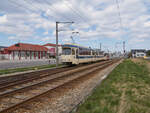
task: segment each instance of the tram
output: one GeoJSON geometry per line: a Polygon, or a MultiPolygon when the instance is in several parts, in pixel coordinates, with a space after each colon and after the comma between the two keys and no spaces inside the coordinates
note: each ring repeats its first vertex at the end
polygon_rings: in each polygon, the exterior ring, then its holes
{"type": "Polygon", "coordinates": [[[81,46],[76,44],[66,44],[62,45],[62,51],[61,60],[63,64],[67,64],[71,65],[72,64],[77,64],[75,65],[83,63],[94,62],[102,60],[108,60],[108,55],[96,50],[86,47],[81,46]]]}

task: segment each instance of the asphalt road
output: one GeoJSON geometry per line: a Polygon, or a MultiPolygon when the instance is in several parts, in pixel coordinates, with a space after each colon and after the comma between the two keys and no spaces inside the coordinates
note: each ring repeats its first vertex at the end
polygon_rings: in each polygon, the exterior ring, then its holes
{"type": "Polygon", "coordinates": [[[35,66],[46,65],[51,64],[55,64],[55,59],[51,59],[49,63],[49,60],[47,59],[45,60],[35,60],[31,61],[29,60],[27,61],[23,60],[19,61],[0,61],[0,70],[6,69],[17,68],[30,67],[35,66]]]}

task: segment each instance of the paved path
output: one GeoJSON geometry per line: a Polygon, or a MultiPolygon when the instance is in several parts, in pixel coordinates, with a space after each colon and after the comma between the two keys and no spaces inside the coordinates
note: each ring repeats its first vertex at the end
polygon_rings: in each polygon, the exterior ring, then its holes
{"type": "Polygon", "coordinates": [[[46,65],[51,64],[55,64],[55,59],[51,59],[49,64],[49,60],[47,59],[43,60],[31,60],[33,61],[28,60],[24,60],[18,61],[19,60],[13,61],[14,60],[6,61],[0,61],[0,70],[4,69],[17,68],[30,67],[35,66],[46,65]]]}

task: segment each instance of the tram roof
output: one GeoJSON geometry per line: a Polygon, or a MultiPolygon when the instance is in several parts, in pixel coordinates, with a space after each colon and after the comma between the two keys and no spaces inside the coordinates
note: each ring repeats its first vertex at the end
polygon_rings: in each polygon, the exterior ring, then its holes
{"type": "Polygon", "coordinates": [[[62,47],[66,47],[75,48],[79,48],[90,49],[90,48],[82,46],[75,44],[66,44],[62,45],[62,47]]]}

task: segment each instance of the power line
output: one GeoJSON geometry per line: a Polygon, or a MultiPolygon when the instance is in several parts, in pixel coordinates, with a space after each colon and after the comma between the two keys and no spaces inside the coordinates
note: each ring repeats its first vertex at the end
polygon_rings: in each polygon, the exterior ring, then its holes
{"type": "MultiPolygon", "coordinates": [[[[54,12],[57,13],[59,13],[55,11],[56,9],[57,8],[53,7],[51,2],[47,0],[43,0],[48,4],[49,4],[50,9],[54,12]]],[[[68,20],[71,21],[73,20],[69,20],[71,19],[66,16],[66,15],[61,17],[65,18],[68,22],[68,20]]],[[[61,13],[58,14],[63,15],[61,13]]]]}
{"type": "MultiPolygon", "coordinates": [[[[64,2],[67,7],[70,8],[72,12],[75,13],[77,16],[79,16],[81,20],[82,19],[83,22],[85,22],[88,25],[91,26],[91,24],[87,22],[87,20],[83,17],[83,14],[80,13],[80,11],[76,10],[76,8],[73,7],[73,5],[69,2],[67,0],[61,0],[61,1],[66,1],[66,2],[64,2]],[[71,6],[69,4],[71,4],[71,6]],[[67,3],[66,2],[67,2],[67,3]],[[72,6],[72,7],[71,6],[72,6]]],[[[79,27],[79,26],[78,27],[79,27]]]]}
{"type": "Polygon", "coordinates": [[[120,23],[120,27],[123,28],[122,20],[121,15],[119,3],[119,1],[117,0],[116,1],[118,12],[119,19],[120,23]]]}
{"type": "Polygon", "coordinates": [[[15,6],[17,9],[18,7],[22,9],[26,11],[25,12],[29,13],[30,11],[31,13],[31,10],[27,8],[23,7],[23,5],[17,3],[12,0],[9,0],[10,3],[14,5],[12,6],[16,5],[15,6]],[[16,7],[16,6],[17,6],[17,7],[16,7]]]}
{"type": "MultiPolygon", "coordinates": [[[[41,9],[43,12],[43,9],[38,7],[34,5],[33,5],[29,7],[33,7],[34,8],[30,8],[26,7],[23,5],[15,1],[11,0],[9,0],[13,5],[18,6],[15,8],[19,8],[18,7],[22,9],[29,14],[31,13],[29,12],[32,12],[37,13],[36,9],[39,9],[37,10],[41,9]],[[34,9],[36,10],[33,10],[34,9]]],[[[48,12],[48,16],[52,17],[54,21],[55,19],[55,21],[59,18],[53,15],[50,15],[48,12]]],[[[23,0],[25,3],[26,1],[26,3],[31,5],[32,4],[34,3],[30,1],[30,2],[29,4],[29,1],[25,0],[23,0]]],[[[67,20],[69,19],[65,17],[62,18],[65,18],[67,20]]],[[[52,9],[51,9],[51,10],[55,11],[52,9]]]]}
{"type": "MultiPolygon", "coordinates": [[[[35,0],[30,0],[30,3],[29,2],[29,0],[22,0],[29,4],[31,3],[31,4],[35,4],[32,2],[35,0]]],[[[48,16],[52,17],[55,21],[56,20],[59,18],[55,16],[53,16],[48,13],[48,16]]],[[[36,6],[36,7],[33,5],[31,6],[34,7],[36,9],[41,9],[43,12],[43,8],[36,6]]],[[[38,1],[40,0],[36,0],[38,1]]],[[[51,10],[52,10],[52,9],[51,8],[51,10]]],[[[45,10],[44,9],[44,11],[45,11],[45,10]]]]}
{"type": "Polygon", "coordinates": [[[77,10],[74,7],[71,7],[71,6],[74,6],[69,2],[67,0],[61,0],[62,1],[65,1],[64,3],[67,7],[70,8],[73,13],[80,17],[81,20],[82,19],[83,22],[84,22],[90,26],[92,25],[90,23],[87,23],[87,20],[82,16],[82,14],[77,10]],[[68,5],[68,4],[71,4],[71,6],[68,5]],[[66,4],[65,2],[67,2],[66,4]],[[67,4],[67,3],[69,3],[67,4]]]}
{"type": "MultiPolygon", "coordinates": [[[[123,28],[123,27],[121,15],[119,3],[119,1],[117,0],[116,1],[118,12],[120,23],[121,31],[123,28]]],[[[123,52],[125,56],[125,41],[123,41],[123,52]]]]}
{"type": "MultiPolygon", "coordinates": [[[[40,10],[39,9],[46,11],[42,8],[41,9],[42,6],[38,5],[40,6],[35,5],[32,1],[35,1],[33,0],[30,1],[26,0],[22,0],[25,2],[31,6],[29,7],[33,7],[31,8],[25,7],[28,5],[25,6],[22,4],[14,0],[10,0],[14,5],[19,7],[23,9],[29,13],[32,12],[36,13],[35,12],[37,13],[37,10],[36,9],[40,10]],[[31,5],[32,4],[34,5],[31,5]]],[[[87,21],[80,13],[80,12],[70,6],[65,3],[66,4],[68,8],[70,8],[73,13],[74,14],[81,18],[86,24],[90,25],[91,24],[87,23],[87,21]]],[[[54,7],[51,6],[53,6],[52,3],[47,0],[45,0],[47,4],[50,4],[48,6],[50,7],[48,8],[54,12],[56,12],[54,7]]],[[[64,18],[65,18],[65,19],[70,21],[69,17],[68,19],[67,16],[63,17],[65,16],[61,16],[64,18]]],[[[55,18],[58,18],[54,16],[50,16],[55,20],[58,20],[55,18]]],[[[48,15],[50,15],[49,12],[48,15]]],[[[36,0],[38,1],[40,0],[36,0]]]]}
{"type": "MultiPolygon", "coordinates": [[[[30,0],[30,3],[28,3],[29,1],[26,0],[23,0],[26,3],[31,5],[32,4],[30,0]],[[30,3],[31,3],[31,4],[30,3]]],[[[31,7],[33,7],[34,11],[37,8],[33,5],[31,7]]]]}
{"type": "MultiPolygon", "coordinates": [[[[22,9],[29,14],[31,14],[31,12],[37,13],[35,10],[31,9],[27,8],[29,7],[24,7],[23,5],[18,3],[18,2],[11,0],[8,1],[11,2],[13,5],[18,6],[15,8],[19,8],[17,7],[21,8],[22,9]]],[[[55,21],[56,19],[57,18],[51,15],[49,16],[52,17],[55,21]]],[[[26,1],[25,0],[25,2],[26,2],[26,1]]]]}
{"type": "MultiPolygon", "coordinates": [[[[73,12],[73,14],[77,15],[83,22],[86,23],[87,25],[91,26],[91,24],[87,22],[87,21],[78,10],[75,9],[71,3],[65,0],[61,0],[61,1],[66,1],[66,2],[63,3],[66,5],[69,9],[71,9],[72,12],[73,12]],[[69,4],[71,4],[71,6],[69,4]],[[67,2],[67,3],[66,3],[67,2]],[[72,7],[71,6],[72,6],[72,7]]],[[[79,28],[79,25],[77,27],[79,28]]]]}
{"type": "Polygon", "coordinates": [[[57,20],[56,25],[56,67],[58,67],[59,61],[58,48],[58,36],[59,28],[59,24],[66,24],[70,23],[73,24],[75,22],[70,21],[72,22],[58,22],[57,20]]]}
{"type": "MultiPolygon", "coordinates": [[[[66,6],[71,9],[72,12],[76,14],[74,15],[77,15],[85,22],[89,25],[91,26],[91,25],[87,23],[87,19],[86,21],[84,17],[79,14],[81,13],[77,11],[65,3],[66,6]]],[[[56,7],[53,7],[52,3],[50,1],[46,0],[44,0],[46,3],[50,5],[49,7],[52,11],[56,13],[55,8],[56,7]]],[[[68,19],[66,15],[65,18],[63,15],[63,18],[67,19],[65,20],[73,21],[69,19],[69,17],[68,19]]],[[[62,0],[62,1],[63,1],[64,0],[62,0]]],[[[69,2],[68,1],[68,3],[69,3],[69,2]]],[[[57,13],[58,13],[58,12],[57,11],[57,13]]],[[[62,15],[62,14],[61,13],[61,15],[62,15]]]]}
{"type": "MultiPolygon", "coordinates": [[[[72,10],[72,12],[79,16],[80,18],[81,19],[86,22],[86,20],[81,16],[80,13],[76,10],[68,5],[68,4],[71,4],[68,1],[64,0],[65,2],[64,2],[65,5],[72,10]],[[66,4],[65,2],[67,2],[66,4]],[[68,4],[67,4],[68,3],[68,4]]],[[[60,0],[63,1],[63,0],[60,0]]]]}

